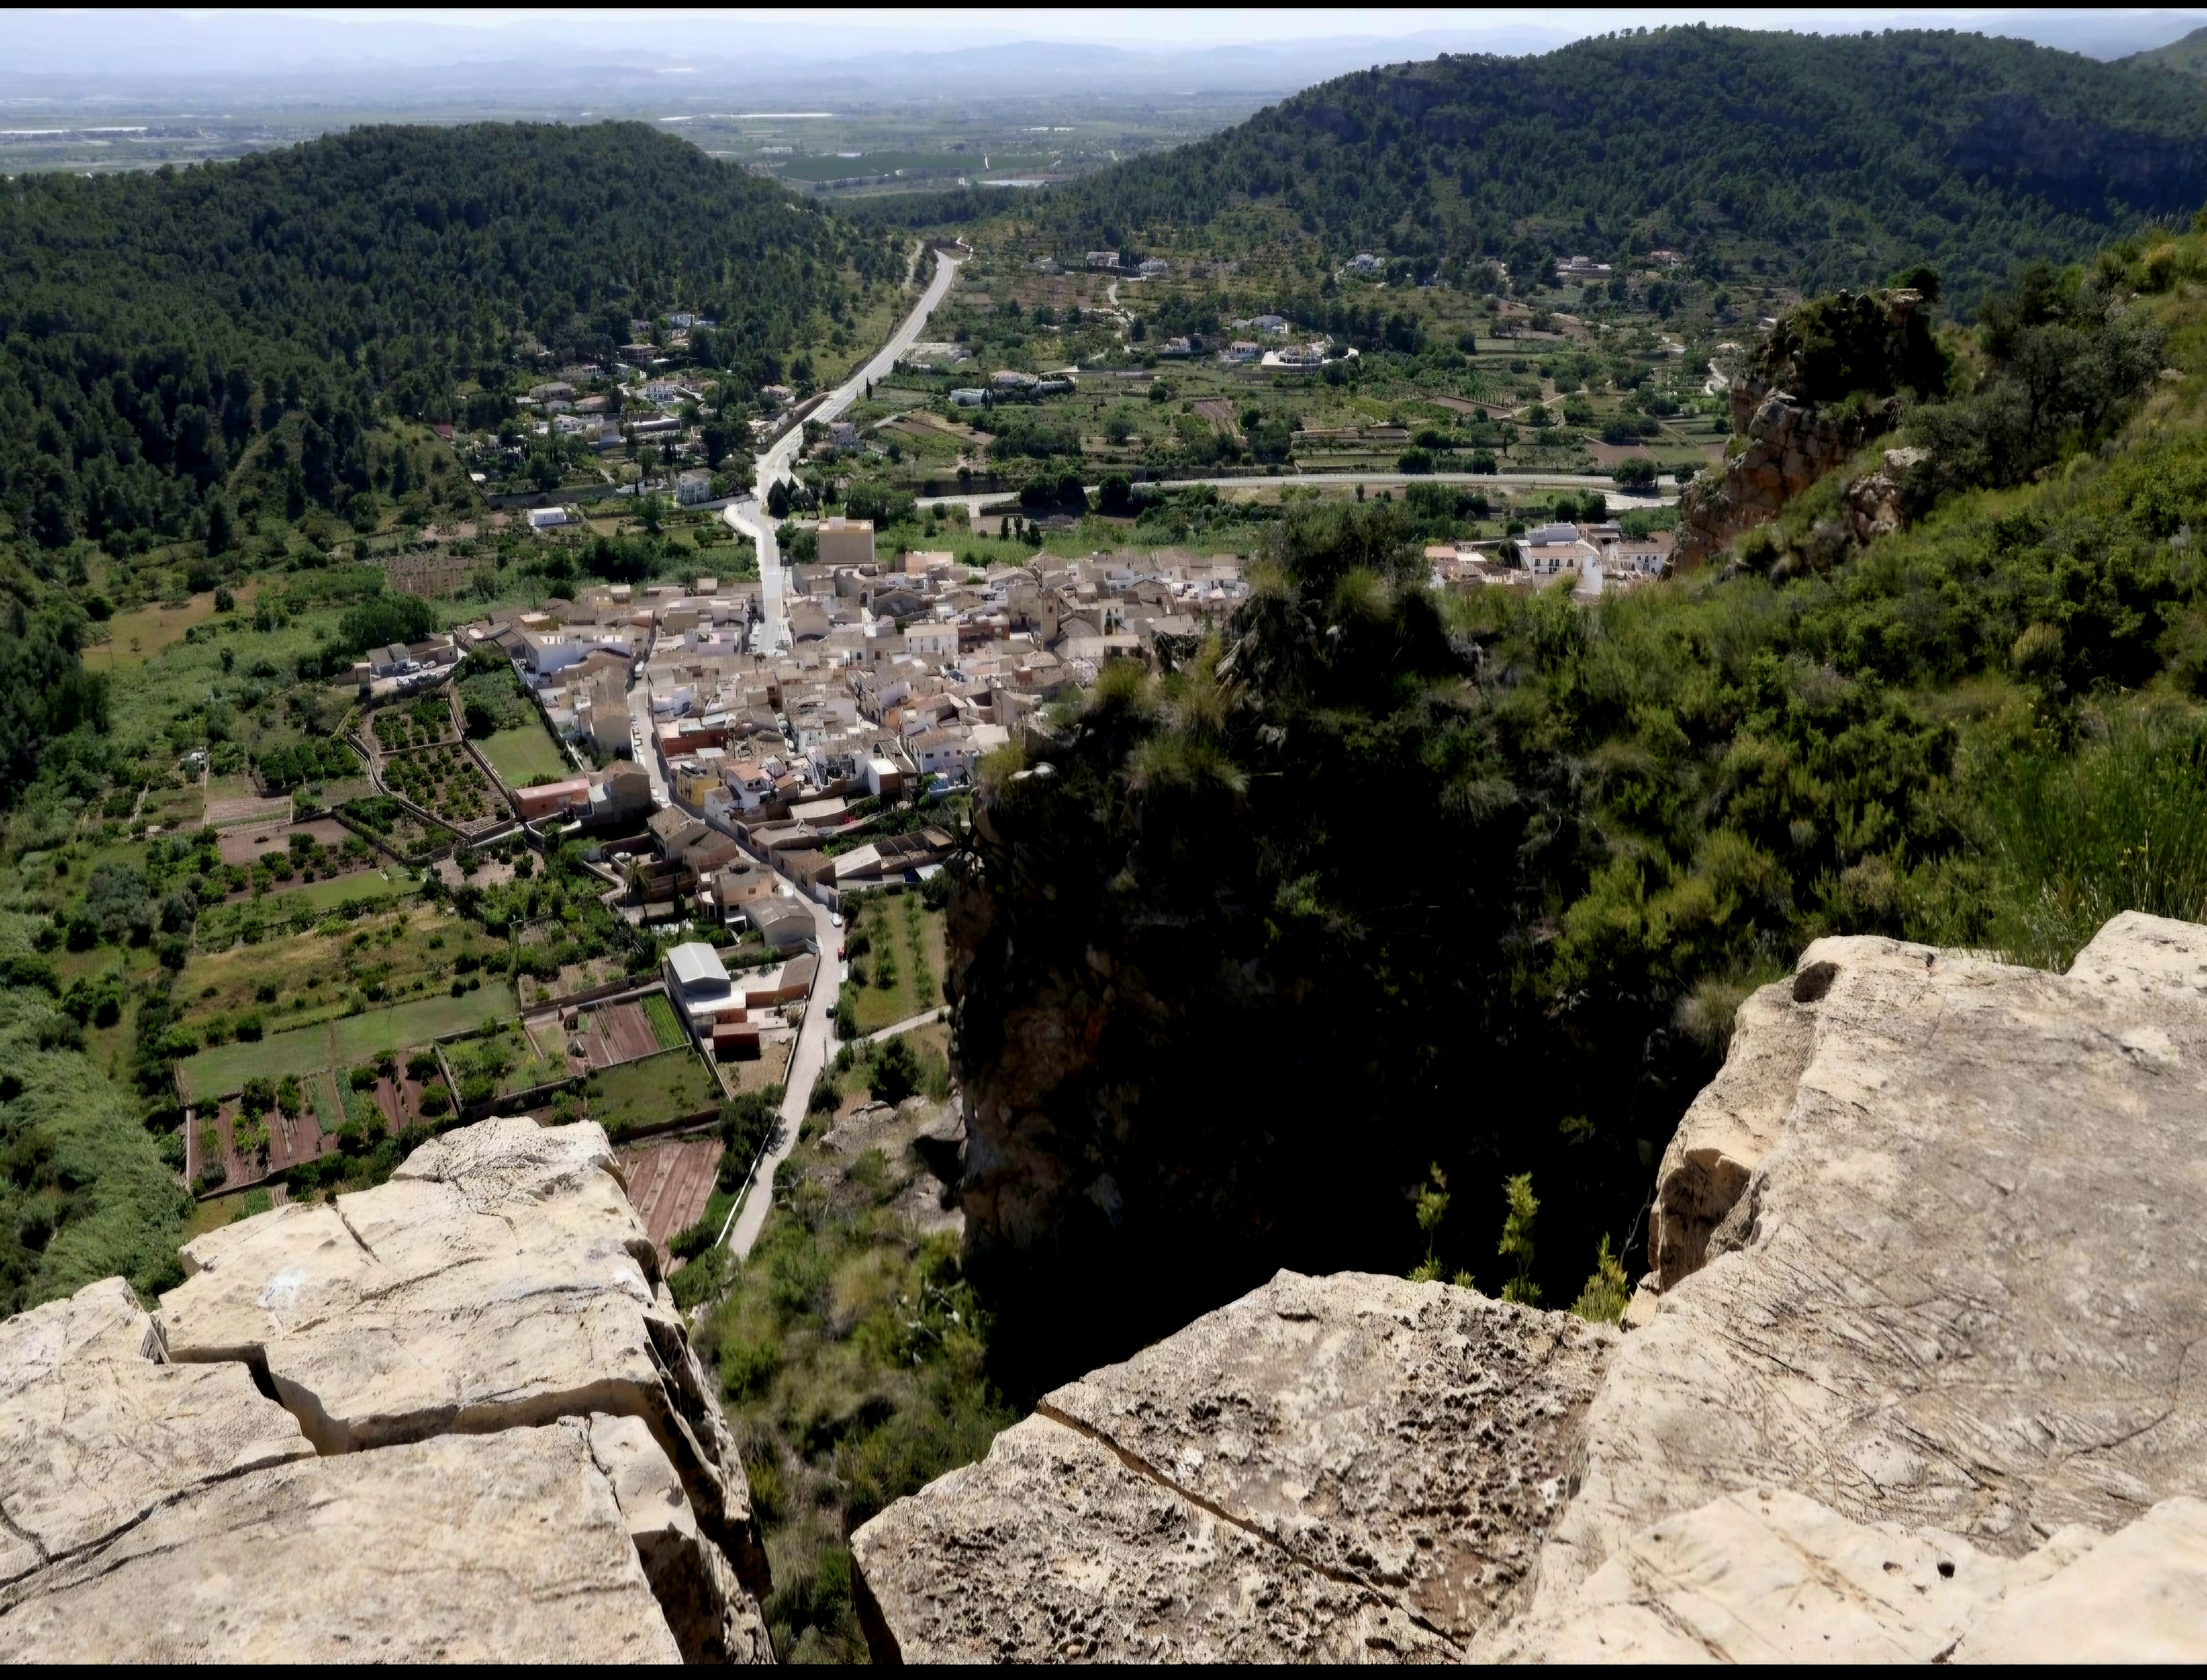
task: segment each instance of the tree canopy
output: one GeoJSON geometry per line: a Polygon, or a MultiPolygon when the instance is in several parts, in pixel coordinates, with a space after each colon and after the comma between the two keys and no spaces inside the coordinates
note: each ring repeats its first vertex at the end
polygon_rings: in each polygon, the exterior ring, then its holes
{"type": "Polygon", "coordinates": [[[299,453],[333,506],[364,483],[360,440],[378,408],[415,420],[466,419],[465,387],[501,391],[539,365],[609,356],[631,336],[631,321],[682,309],[714,320],[710,350],[718,365],[759,368],[801,341],[815,316],[847,321],[859,287],[901,278],[903,257],[890,240],[834,222],[775,186],[641,124],[368,128],[218,165],[88,178],[39,173],[0,183],[0,502],[41,545],[148,530],[188,535],[252,435],[296,410],[312,421],[299,453]]]}
{"type": "Polygon", "coordinates": [[[1363,71],[1313,88],[1193,146],[1131,161],[1040,194],[1018,212],[1074,249],[1162,241],[1255,203],[1284,207],[1338,260],[1361,250],[1406,259],[1419,274],[1506,261],[1514,279],[1569,254],[1609,261],[1672,247],[1717,271],[1747,258],[1771,258],[1809,290],[1881,280],[1905,261],[1934,264],[1965,309],[2005,275],[2035,259],[2079,260],[2123,224],[2192,211],[2207,198],[2207,109],[2190,80],[1978,34],[1918,31],[1824,36],[1695,27],[1621,32],[1534,57],[1451,56],[1363,71]]]}

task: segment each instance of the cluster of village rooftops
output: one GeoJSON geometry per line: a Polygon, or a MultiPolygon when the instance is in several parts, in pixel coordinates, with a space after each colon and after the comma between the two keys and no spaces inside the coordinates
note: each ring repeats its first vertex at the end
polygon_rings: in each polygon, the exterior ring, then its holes
{"type": "Polygon", "coordinates": [[[822,847],[858,803],[954,787],[1029,714],[1067,690],[1091,684],[1105,661],[1152,652],[1159,637],[1193,637],[1222,624],[1247,594],[1241,560],[1161,550],[974,569],[947,552],[911,552],[882,561],[869,523],[828,518],[818,527],[819,559],[790,568],[784,601],[787,647],[766,649],[758,584],[700,577],[685,584],[598,586],[418,643],[374,650],[354,673],[371,699],[440,683],[473,649],[499,649],[555,730],[598,768],[506,792],[522,821],[597,828],[650,820],[667,859],[708,881],[738,840],[801,883],[820,872],[846,883],[908,873],[918,836],[895,836],[827,857],[822,847]]]}

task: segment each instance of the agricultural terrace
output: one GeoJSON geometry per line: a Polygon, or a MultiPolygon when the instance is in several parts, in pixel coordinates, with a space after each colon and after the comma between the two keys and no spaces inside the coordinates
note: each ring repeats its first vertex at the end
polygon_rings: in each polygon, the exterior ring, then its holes
{"type": "Polygon", "coordinates": [[[353,920],[382,905],[416,894],[418,884],[400,870],[380,868],[212,906],[200,916],[195,941],[201,950],[220,951],[239,942],[255,946],[266,939],[353,920]]]}
{"type": "Polygon", "coordinates": [[[506,1019],[485,1026],[475,1037],[445,1045],[445,1054],[459,1084],[459,1101],[466,1107],[510,1097],[570,1079],[571,1067],[554,1019],[548,1032],[539,1033],[518,1019],[506,1019]]]}
{"type": "Polygon", "coordinates": [[[458,739],[446,691],[441,686],[410,700],[386,703],[371,713],[368,722],[381,755],[449,743],[458,739]]]}
{"type": "Polygon", "coordinates": [[[394,799],[373,792],[344,804],[342,812],[349,822],[375,836],[377,840],[401,858],[412,859],[444,846],[450,838],[446,831],[424,823],[394,799]]]}
{"type": "Polygon", "coordinates": [[[944,914],[926,906],[920,893],[869,894],[846,902],[848,919],[844,948],[848,975],[839,1003],[839,1030],[844,1037],[864,1036],[936,1007],[941,1003],[944,956],[944,914]]]}
{"type": "Polygon", "coordinates": [[[457,744],[395,753],[383,759],[382,774],[386,786],[440,819],[464,832],[506,820],[509,813],[488,779],[467,752],[457,744]]]}
{"type": "MultiPolygon", "coordinates": [[[[468,988],[507,966],[505,942],[417,898],[368,911],[355,921],[320,913],[300,930],[228,945],[200,945],[186,961],[174,992],[180,1022],[205,1044],[270,1033],[394,1002],[468,988]]],[[[463,1024],[474,1025],[487,1012],[477,1008],[463,1024]]]]}
{"type": "Polygon", "coordinates": [[[488,1015],[509,1019],[518,1011],[509,986],[496,980],[460,997],[433,997],[202,1049],[178,1062],[178,1075],[185,1100],[197,1103],[241,1091],[249,1077],[304,1077],[427,1046],[434,1041],[481,1025],[488,1015]]]}
{"type": "Polygon", "coordinates": [[[709,1068],[694,1051],[684,1047],[591,1072],[583,1086],[589,1117],[598,1121],[615,1139],[645,1128],[715,1109],[722,1098],[721,1088],[709,1068]]]}

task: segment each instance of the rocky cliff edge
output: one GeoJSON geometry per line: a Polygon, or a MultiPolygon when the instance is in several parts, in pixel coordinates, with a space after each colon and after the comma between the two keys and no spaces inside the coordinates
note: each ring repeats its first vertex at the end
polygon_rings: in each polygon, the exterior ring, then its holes
{"type": "Polygon", "coordinates": [[[2207,1655],[2207,1268],[2194,1238],[2207,1212],[2207,928],[2127,914],[2110,923],[2063,976],[1877,938],[1827,939],[1743,1008],[1727,1065],[1684,1120],[1660,1169],[1649,1270],[1621,1333],[1430,1282],[1283,1275],[1131,1360],[1055,1392],[975,1464],[892,1506],[853,1537],[863,1617],[882,1659],[1776,1660],[2198,1659],[2207,1655]]]}
{"type": "Polygon", "coordinates": [[[188,1277],[149,1315],[117,1278],[0,1324],[0,1645],[12,1660],[771,1661],[757,1602],[769,1581],[739,1459],[601,1128],[502,1119],[456,1131],[416,1151],[387,1185],[326,1203],[286,1205],[195,1240],[182,1251],[188,1277]]]}

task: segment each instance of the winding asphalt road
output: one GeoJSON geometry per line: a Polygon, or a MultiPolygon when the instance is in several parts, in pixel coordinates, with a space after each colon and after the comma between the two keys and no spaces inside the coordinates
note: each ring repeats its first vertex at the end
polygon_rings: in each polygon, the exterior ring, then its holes
{"type": "Polygon", "coordinates": [[[785,1093],[776,1127],[727,1236],[731,1251],[739,1260],[747,1257],[757,1239],[772,1205],[775,1171],[796,1145],[814,1083],[835,1047],[832,1023],[842,976],[842,965],[837,955],[841,932],[830,923],[828,907],[802,895],[797,900],[813,917],[819,950],[819,965],[815,983],[785,1081],[785,1093]]]}
{"type": "MultiPolygon", "coordinates": [[[[820,963],[785,1082],[785,1094],[775,1132],[725,1237],[737,1259],[748,1257],[772,1206],[775,1171],[796,1145],[814,1083],[836,1047],[832,1025],[843,972],[838,953],[841,936],[827,907],[800,894],[795,900],[812,915],[820,963]]],[[[959,260],[937,251],[936,272],[925,292],[885,345],[808,417],[824,422],[835,419],[862,398],[868,385],[887,379],[896,362],[918,341],[934,308],[942,301],[954,279],[959,260]]],[[[757,496],[732,504],[722,511],[725,522],[753,538],[758,550],[767,648],[775,647],[787,633],[782,597],[787,584],[771,520],[757,496]]],[[[757,492],[762,495],[778,480],[792,477],[791,464],[803,444],[802,426],[792,429],[756,460],[757,492]]]]}
{"type": "MultiPolygon", "coordinates": [[[[729,505],[722,512],[725,523],[753,539],[758,553],[766,650],[780,647],[787,634],[783,598],[787,582],[774,534],[774,522],[763,506],[763,498],[775,481],[793,477],[792,464],[804,444],[804,427],[793,426],[775,444],[756,457],[755,494],[729,505]]],[[[898,360],[918,341],[932,311],[950,290],[960,260],[938,250],[935,274],[921,298],[881,350],[829,396],[807,419],[826,423],[838,417],[864,396],[867,387],[888,378],[898,360]]]]}

